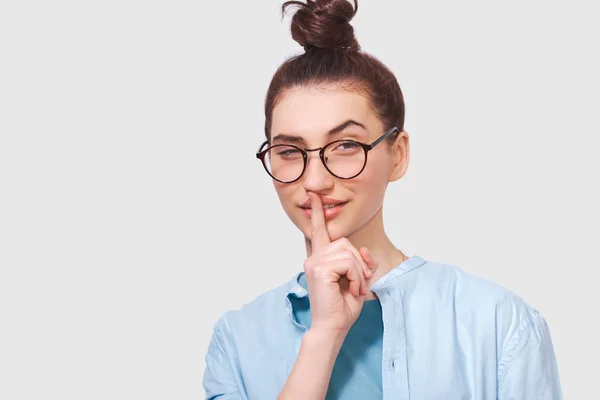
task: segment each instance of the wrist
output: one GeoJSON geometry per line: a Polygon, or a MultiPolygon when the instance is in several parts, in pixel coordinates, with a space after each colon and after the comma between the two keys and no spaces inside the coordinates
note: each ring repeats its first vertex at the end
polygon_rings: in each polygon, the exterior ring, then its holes
{"type": "Polygon", "coordinates": [[[343,331],[327,329],[311,328],[305,334],[302,341],[304,345],[314,348],[316,347],[326,351],[328,350],[333,351],[337,354],[343,343],[348,332],[347,331],[343,331]]]}

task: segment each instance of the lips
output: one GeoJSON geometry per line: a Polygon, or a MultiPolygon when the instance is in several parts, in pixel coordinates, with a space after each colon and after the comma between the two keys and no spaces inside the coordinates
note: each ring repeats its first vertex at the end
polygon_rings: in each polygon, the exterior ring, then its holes
{"type": "MultiPolygon", "coordinates": [[[[334,199],[328,198],[322,198],[323,207],[325,219],[332,218],[336,216],[341,212],[348,201],[342,201],[334,199]]],[[[312,218],[312,209],[309,200],[300,207],[308,218],[312,218]]]]}
{"type": "MultiPolygon", "coordinates": [[[[348,201],[344,201],[327,197],[322,197],[321,200],[322,203],[324,208],[329,208],[340,205],[341,204],[346,204],[347,202],[348,201]]],[[[300,206],[300,207],[304,209],[310,209],[311,207],[311,203],[310,199],[300,206]]]]}

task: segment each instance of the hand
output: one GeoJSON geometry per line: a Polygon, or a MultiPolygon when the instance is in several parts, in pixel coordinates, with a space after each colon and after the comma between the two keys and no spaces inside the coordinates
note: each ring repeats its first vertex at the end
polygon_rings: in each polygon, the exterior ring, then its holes
{"type": "Polygon", "coordinates": [[[326,226],[323,207],[320,197],[314,193],[310,193],[312,213],[311,217],[312,229],[311,239],[312,245],[312,254],[307,259],[304,264],[307,280],[311,306],[312,322],[312,329],[324,330],[336,333],[346,334],[360,314],[364,302],[364,298],[368,293],[370,279],[379,265],[367,249],[363,247],[358,251],[345,237],[331,242],[326,226]]]}

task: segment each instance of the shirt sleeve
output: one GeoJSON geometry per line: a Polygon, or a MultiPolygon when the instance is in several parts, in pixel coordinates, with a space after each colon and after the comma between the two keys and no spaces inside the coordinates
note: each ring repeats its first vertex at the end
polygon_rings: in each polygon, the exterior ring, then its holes
{"type": "Polygon", "coordinates": [[[203,386],[205,390],[207,400],[217,399],[222,400],[244,400],[247,398],[239,392],[236,378],[233,371],[231,358],[232,346],[228,346],[227,337],[231,337],[227,328],[226,315],[223,315],[215,325],[213,333],[205,359],[206,364],[203,379],[203,386]]]}
{"type": "Polygon", "coordinates": [[[559,378],[557,364],[548,326],[543,317],[536,310],[532,310],[520,319],[513,336],[508,340],[498,365],[498,400],[562,400],[562,393],[559,378]]]}

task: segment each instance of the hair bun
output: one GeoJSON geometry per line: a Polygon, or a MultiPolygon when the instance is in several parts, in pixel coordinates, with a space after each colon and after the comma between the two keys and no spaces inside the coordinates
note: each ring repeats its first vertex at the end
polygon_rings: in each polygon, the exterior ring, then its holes
{"type": "Polygon", "coordinates": [[[298,6],[299,8],[292,18],[291,25],[292,38],[307,50],[315,48],[325,50],[359,51],[360,47],[354,35],[354,29],[349,23],[356,13],[358,6],[357,0],[354,0],[354,8],[348,0],[307,0],[306,4],[299,1],[288,1],[283,4],[282,9],[283,14],[289,6],[298,6]]]}

